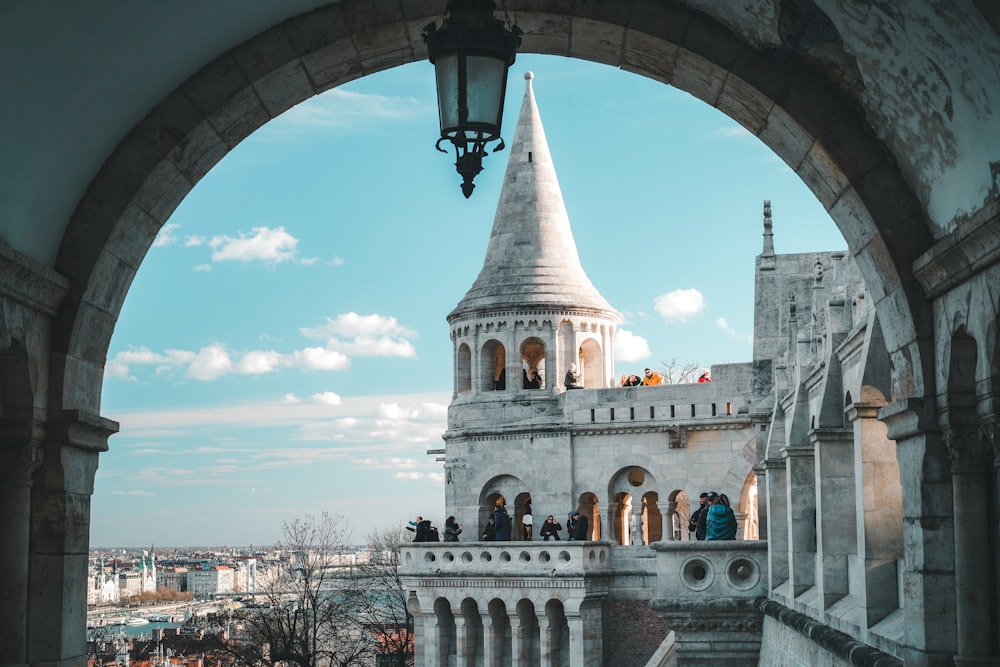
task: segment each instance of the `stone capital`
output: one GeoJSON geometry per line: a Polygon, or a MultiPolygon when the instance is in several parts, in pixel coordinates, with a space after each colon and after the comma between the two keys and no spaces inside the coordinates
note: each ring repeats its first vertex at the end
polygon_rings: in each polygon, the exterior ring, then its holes
{"type": "Polygon", "coordinates": [[[949,427],[943,430],[943,439],[946,447],[953,472],[971,474],[984,474],[988,471],[991,460],[992,448],[983,434],[982,425],[978,428],[957,428],[949,427]]]}
{"type": "Polygon", "coordinates": [[[933,398],[915,397],[897,400],[882,408],[878,412],[879,419],[887,425],[887,436],[898,443],[907,439],[938,431],[937,415],[933,398]]]}

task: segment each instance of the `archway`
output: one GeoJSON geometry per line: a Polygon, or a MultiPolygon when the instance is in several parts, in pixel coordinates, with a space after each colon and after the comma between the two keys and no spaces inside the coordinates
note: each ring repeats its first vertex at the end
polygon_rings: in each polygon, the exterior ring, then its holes
{"type": "MultiPolygon", "coordinates": [[[[881,313],[885,313],[887,346],[893,360],[893,399],[932,396],[935,389],[927,371],[932,363],[929,307],[911,273],[912,262],[931,244],[923,212],[888,150],[865,120],[863,103],[854,107],[851,86],[837,87],[825,67],[798,49],[794,35],[777,49],[753,49],[752,23],[743,31],[706,13],[652,0],[632,3],[620,15],[608,16],[603,5],[557,10],[526,3],[520,21],[529,28],[525,48],[612,62],[686,89],[742,120],[810,183],[842,229],[853,252],[858,254],[881,313]],[[560,23],[561,18],[585,35],[599,27],[611,27],[611,40],[555,39],[536,26],[560,23]]],[[[58,273],[69,278],[68,296],[53,326],[50,404],[86,415],[99,414],[101,372],[113,326],[131,279],[155,235],[177,203],[231,146],[295,101],[366,72],[419,58],[411,28],[437,17],[403,14],[397,3],[345,1],[277,26],[202,70],[162,103],[122,141],[88,188],[67,230],[56,262],[58,273]]],[[[99,152],[95,164],[100,164],[107,153],[99,152]]]]}

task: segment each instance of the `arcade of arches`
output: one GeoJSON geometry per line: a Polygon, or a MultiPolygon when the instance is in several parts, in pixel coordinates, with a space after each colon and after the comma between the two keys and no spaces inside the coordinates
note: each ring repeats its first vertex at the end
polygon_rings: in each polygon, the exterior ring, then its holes
{"type": "MultiPolygon", "coordinates": [[[[1000,142],[996,114],[1000,104],[1000,8],[987,0],[917,0],[899,5],[851,0],[766,0],[738,5],[698,0],[625,0],[613,3],[522,0],[515,9],[525,52],[568,56],[610,64],[679,88],[732,117],[763,141],[809,186],[840,228],[864,279],[879,325],[871,329],[888,356],[880,401],[851,403],[850,412],[872,428],[886,428],[895,451],[873,453],[872,466],[897,465],[901,492],[901,659],[912,665],[987,664],[1000,658],[1000,580],[1000,508],[997,419],[1000,408],[1000,343],[997,333],[1000,275],[1000,142]]],[[[0,53],[11,66],[0,72],[3,149],[0,153],[0,481],[4,549],[0,551],[0,665],[83,665],[83,584],[88,546],[89,504],[97,463],[118,425],[100,415],[102,373],[109,341],[130,283],[158,231],[191,188],[237,143],[300,100],[369,73],[425,58],[420,29],[440,16],[442,2],[367,0],[220,1],[209,8],[191,1],[141,8],[113,0],[103,12],[15,0],[0,9],[0,53]],[[185,48],[164,58],[163,44],[184,42],[185,48]]],[[[786,470],[769,469],[761,487],[793,475],[809,458],[791,447],[786,470]]],[[[610,495],[594,503],[609,516],[614,498],[610,495]]],[[[870,563],[877,564],[879,544],[868,545],[870,563]]],[[[801,568],[809,559],[771,566],[801,568]]],[[[817,422],[815,437],[829,436],[817,422]]]]}

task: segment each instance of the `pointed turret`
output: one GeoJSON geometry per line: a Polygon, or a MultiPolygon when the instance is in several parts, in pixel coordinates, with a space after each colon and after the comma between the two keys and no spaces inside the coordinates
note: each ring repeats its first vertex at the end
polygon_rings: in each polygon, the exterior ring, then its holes
{"type": "MultiPolygon", "coordinates": [[[[592,388],[612,386],[614,334],[619,316],[593,285],[582,268],[531,85],[532,73],[525,73],[526,89],[506,168],[503,185],[483,266],[472,287],[448,317],[455,349],[455,397],[458,402],[468,404],[478,400],[493,401],[516,392],[532,392],[532,398],[551,397],[570,388],[592,388]],[[573,381],[567,380],[567,371],[572,371],[573,381]]],[[[448,416],[463,424],[477,418],[453,408],[448,416]]]]}
{"type": "Polygon", "coordinates": [[[499,202],[483,266],[474,284],[449,316],[449,320],[475,312],[515,309],[564,307],[594,311],[617,317],[617,313],[596,289],[582,268],[549,149],[532,89],[532,72],[525,73],[526,88],[511,148],[499,202]]]}

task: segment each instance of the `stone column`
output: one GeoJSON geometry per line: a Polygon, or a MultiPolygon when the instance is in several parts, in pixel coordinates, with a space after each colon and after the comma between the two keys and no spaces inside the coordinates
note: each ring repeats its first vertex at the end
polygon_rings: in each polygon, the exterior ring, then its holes
{"type": "MultiPolygon", "coordinates": [[[[667,501],[665,505],[666,509],[663,513],[664,521],[664,528],[662,532],[662,540],[669,541],[675,541],[674,530],[674,520],[677,505],[676,501],[667,501]]],[[[681,527],[681,531],[683,531],[685,527],[681,527]]]]}
{"type": "Polygon", "coordinates": [[[873,403],[854,403],[847,409],[847,416],[852,426],[854,441],[854,462],[857,498],[856,505],[857,553],[863,565],[864,582],[858,593],[865,607],[868,628],[874,625],[899,608],[898,589],[898,564],[903,558],[902,493],[899,481],[900,476],[895,443],[888,438],[885,424],[877,420],[877,412],[882,405],[873,403]]]}
{"type": "Polygon", "coordinates": [[[566,615],[569,632],[569,664],[575,666],[579,665],[582,666],[586,664],[586,659],[584,639],[585,634],[584,623],[584,619],[578,611],[574,613],[567,609],[566,615]]]}
{"type": "Polygon", "coordinates": [[[991,593],[984,575],[991,566],[990,534],[996,527],[989,524],[989,515],[984,506],[989,494],[991,459],[977,428],[947,428],[943,436],[950,456],[954,507],[955,537],[954,541],[958,632],[957,640],[958,654],[955,658],[955,666],[990,664],[997,664],[991,657],[991,629],[989,607],[991,593]]]}
{"type": "Polygon", "coordinates": [[[632,531],[630,538],[630,542],[631,546],[642,545],[644,541],[642,501],[639,498],[638,507],[634,498],[632,506],[632,515],[634,519],[631,527],[632,531]]]}
{"type": "Polygon", "coordinates": [[[41,446],[43,459],[31,489],[31,524],[28,615],[27,619],[28,659],[29,664],[46,664],[50,667],[77,664],[86,641],[87,582],[89,547],[90,505],[99,452],[107,450],[107,437],[117,430],[117,424],[97,416],[74,411],[53,418],[47,425],[46,439],[41,446]]]}
{"type": "Polygon", "coordinates": [[[455,651],[456,659],[455,663],[456,667],[472,667],[474,664],[474,653],[470,655],[470,648],[474,649],[474,641],[470,643],[469,632],[470,629],[467,620],[464,616],[461,608],[453,609],[455,628],[455,651]]]}
{"type": "Polygon", "coordinates": [[[503,646],[505,634],[505,619],[499,619],[494,615],[493,610],[489,610],[484,619],[484,667],[502,667],[503,661],[503,646]]]}
{"type": "Polygon", "coordinates": [[[766,503],[769,519],[767,536],[768,544],[768,572],[769,580],[768,589],[772,594],[777,587],[789,580],[789,538],[788,505],[786,485],[786,468],[784,460],[770,459],[763,462],[767,472],[766,503]]]}
{"type": "Polygon", "coordinates": [[[522,622],[519,614],[515,613],[509,616],[511,631],[512,652],[511,657],[511,667],[530,667],[532,663],[529,651],[530,643],[527,639],[526,635],[527,629],[522,622]]]}
{"type": "Polygon", "coordinates": [[[816,454],[815,479],[817,503],[816,508],[818,574],[823,610],[849,594],[849,563],[857,551],[856,502],[853,447],[853,431],[846,429],[824,428],[812,430],[811,436],[816,454]]]}
{"type": "Polygon", "coordinates": [[[542,667],[559,667],[561,661],[560,650],[563,615],[555,613],[545,613],[541,618],[545,618],[545,623],[540,632],[540,663],[542,667]]]}
{"type": "Polygon", "coordinates": [[[37,467],[38,448],[24,441],[31,438],[30,432],[15,433],[8,419],[0,433],[0,518],[5,528],[5,543],[0,550],[0,599],[4,600],[0,608],[0,665],[15,667],[26,665],[27,638],[26,613],[29,596],[29,541],[31,510],[31,475],[37,467]]]}
{"type": "Polygon", "coordinates": [[[440,623],[435,612],[432,608],[425,611],[420,618],[415,619],[415,666],[420,667],[440,667],[441,663],[440,642],[441,638],[440,623]]]}
{"type": "Polygon", "coordinates": [[[609,501],[607,504],[607,509],[604,520],[605,520],[606,529],[602,534],[602,539],[621,544],[621,536],[616,534],[614,529],[615,521],[615,515],[620,507],[618,501],[609,501]]]}
{"type": "Polygon", "coordinates": [[[953,550],[942,548],[955,540],[952,509],[951,480],[946,463],[946,451],[938,430],[934,397],[899,399],[878,412],[881,420],[888,425],[888,436],[896,442],[903,502],[903,530],[907,553],[903,575],[904,663],[937,667],[950,665],[957,638],[954,611],[956,607],[953,550]]]}
{"type": "Polygon", "coordinates": [[[786,457],[787,472],[786,470],[788,514],[788,538],[790,547],[789,570],[793,599],[815,585],[816,581],[815,563],[816,547],[816,486],[814,449],[811,444],[803,446],[786,446],[783,451],[786,457]]]}

